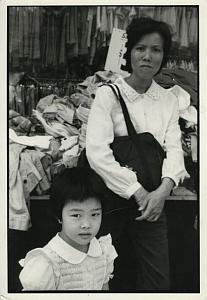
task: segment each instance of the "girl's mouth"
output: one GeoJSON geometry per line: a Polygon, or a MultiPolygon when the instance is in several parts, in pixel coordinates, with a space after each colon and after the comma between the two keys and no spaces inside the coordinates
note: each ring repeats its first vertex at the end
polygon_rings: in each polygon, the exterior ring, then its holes
{"type": "Polygon", "coordinates": [[[87,238],[91,237],[91,233],[80,233],[79,236],[81,236],[83,238],[87,238]]]}

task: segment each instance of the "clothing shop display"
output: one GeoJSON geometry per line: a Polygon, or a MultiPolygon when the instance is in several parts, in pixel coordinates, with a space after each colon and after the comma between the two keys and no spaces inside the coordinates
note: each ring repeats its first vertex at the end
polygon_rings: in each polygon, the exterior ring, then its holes
{"type": "MultiPolygon", "coordinates": [[[[198,15],[196,7],[156,6],[147,7],[145,6],[87,6],[44,7],[9,7],[9,60],[11,65],[15,67],[21,67],[22,63],[25,68],[39,71],[42,67],[46,68],[55,67],[56,69],[64,66],[66,74],[71,71],[67,66],[68,60],[73,59],[79,56],[86,56],[86,61],[90,67],[93,63],[96,51],[101,47],[108,47],[113,27],[125,30],[132,18],[144,16],[167,22],[171,30],[173,42],[179,51],[190,46],[195,47],[197,43],[198,36],[197,32],[198,24],[198,15]]],[[[195,61],[195,52],[192,49],[191,57],[195,61]]],[[[78,71],[74,69],[74,73],[78,71]]]]}
{"type": "MultiPolygon", "coordinates": [[[[101,5],[69,6],[8,6],[8,62],[9,66],[8,89],[8,155],[9,159],[8,172],[8,224],[9,292],[17,292],[35,289],[44,290],[98,290],[111,279],[114,291],[134,291],[135,284],[134,279],[138,276],[137,286],[140,292],[147,291],[152,286],[157,290],[159,280],[164,292],[169,286],[169,269],[172,283],[171,290],[181,292],[198,291],[198,250],[199,214],[197,198],[199,194],[199,160],[198,154],[199,132],[199,92],[198,67],[199,7],[195,5],[179,6],[101,5]],[[105,206],[103,212],[102,225],[98,234],[91,242],[87,254],[76,250],[64,242],[57,233],[60,225],[51,215],[49,196],[52,180],[65,169],[91,164],[95,161],[107,186],[105,206]],[[169,26],[172,36],[172,46],[166,63],[152,81],[150,88],[144,94],[139,94],[128,85],[124,78],[130,74],[122,70],[121,75],[109,70],[104,70],[112,33],[114,28],[125,30],[132,20],[138,17],[147,17],[166,22],[169,26]],[[153,152],[152,145],[156,144],[159,149],[155,154],[159,165],[154,168],[159,174],[156,178],[161,181],[165,176],[170,178],[176,183],[166,202],[165,211],[156,222],[138,222],[134,220],[140,213],[132,196],[141,185],[148,190],[154,190],[160,181],[152,187],[148,187],[148,178],[152,170],[148,168],[145,183],[140,180],[139,166],[136,173],[130,162],[121,161],[116,153],[115,142],[127,139],[127,146],[117,146],[122,155],[128,157],[134,143],[130,140],[131,128],[135,135],[145,138],[136,145],[138,149],[143,141],[149,145],[144,145],[141,155],[153,152]],[[126,122],[120,102],[122,97],[131,123],[126,122]],[[139,277],[136,258],[133,247],[140,253],[139,277]],[[142,275],[153,283],[148,286],[142,286],[142,275]],[[91,161],[86,155],[86,143],[90,144],[91,161]],[[66,287],[64,279],[72,272],[70,283],[66,287]],[[113,278],[113,265],[114,259],[118,275],[113,278]],[[37,282],[36,273],[41,274],[42,282],[37,282]],[[122,230],[121,243],[117,243],[118,235],[122,230]],[[21,266],[25,267],[20,276],[22,286],[19,280],[21,266]],[[110,232],[116,248],[112,247],[110,232]],[[174,129],[167,130],[169,122],[174,129]],[[118,162],[112,161],[112,152],[118,162]],[[169,246],[169,258],[165,255],[169,246]],[[95,117],[89,119],[91,111],[95,117]],[[175,130],[180,126],[181,134],[175,130]],[[122,265],[118,265],[123,255],[122,265]],[[91,262],[96,262],[92,269],[91,262]],[[148,229],[149,236],[144,235],[148,229]],[[115,87],[115,95],[111,88],[115,87]],[[106,149],[106,144],[111,146],[106,149]]],[[[137,149],[133,153],[137,160],[137,149]]]]}

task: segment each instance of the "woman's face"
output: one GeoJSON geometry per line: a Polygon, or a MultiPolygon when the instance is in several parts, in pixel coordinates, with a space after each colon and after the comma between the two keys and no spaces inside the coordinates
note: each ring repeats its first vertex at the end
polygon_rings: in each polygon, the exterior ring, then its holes
{"type": "Polygon", "coordinates": [[[142,79],[152,79],[155,74],[157,73],[160,68],[163,58],[164,53],[163,48],[163,38],[159,35],[161,34],[154,32],[156,33],[152,33],[144,35],[135,45],[132,49],[131,54],[131,58],[132,74],[142,79]]]}

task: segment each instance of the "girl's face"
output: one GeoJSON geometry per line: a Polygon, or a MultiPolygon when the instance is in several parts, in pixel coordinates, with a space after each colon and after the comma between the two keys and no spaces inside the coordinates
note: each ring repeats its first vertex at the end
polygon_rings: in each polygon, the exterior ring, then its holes
{"type": "Polygon", "coordinates": [[[95,237],[99,230],[101,224],[102,214],[102,209],[101,204],[99,200],[95,198],[89,198],[83,202],[71,201],[65,204],[62,211],[62,230],[60,233],[60,235],[68,244],[82,252],[87,252],[89,244],[93,237],[95,237]]]}
{"type": "Polygon", "coordinates": [[[163,58],[164,53],[163,48],[163,40],[159,33],[154,32],[156,33],[152,33],[144,35],[135,45],[132,49],[131,54],[131,59],[132,73],[137,77],[143,80],[144,79],[152,79],[155,74],[157,73],[160,68],[163,58]]]}

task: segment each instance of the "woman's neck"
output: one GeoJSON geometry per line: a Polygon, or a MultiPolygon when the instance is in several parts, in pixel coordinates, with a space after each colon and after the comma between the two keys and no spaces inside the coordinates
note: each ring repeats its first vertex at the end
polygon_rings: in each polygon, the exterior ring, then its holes
{"type": "Polygon", "coordinates": [[[125,81],[135,90],[139,93],[141,94],[146,92],[150,86],[152,82],[152,79],[147,80],[145,79],[138,78],[133,74],[132,73],[129,77],[125,78],[125,81]]]}

